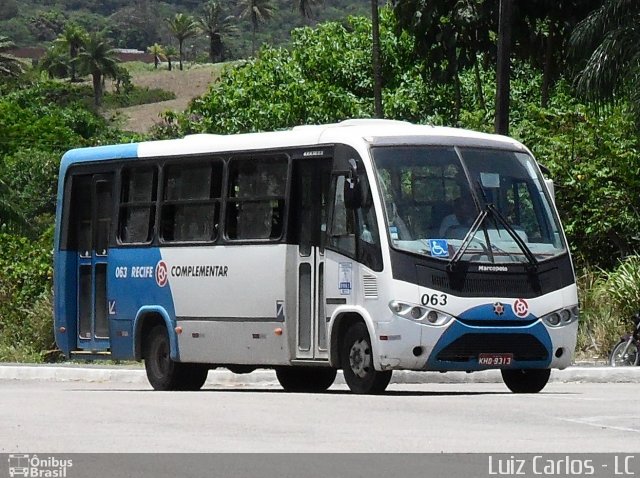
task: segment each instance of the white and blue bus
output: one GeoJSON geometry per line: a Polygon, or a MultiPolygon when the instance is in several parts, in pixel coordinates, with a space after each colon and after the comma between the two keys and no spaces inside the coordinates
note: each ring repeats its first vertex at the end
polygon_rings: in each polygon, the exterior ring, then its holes
{"type": "Polygon", "coordinates": [[[181,139],[76,149],[64,154],[60,170],[55,241],[55,333],[58,346],[68,357],[81,359],[144,360],[150,385],[159,390],[194,390],[203,387],[209,368],[224,367],[243,374],[258,368],[273,368],[285,391],[322,391],[331,386],[340,368],[350,389],[358,394],[383,392],[394,370],[469,371],[500,369],[506,386],[514,392],[538,393],[547,383],[551,369],[570,366],[577,336],[578,300],[572,263],[550,189],[529,150],[511,138],[456,129],[380,120],[350,120],[338,124],[296,127],[287,131],[234,135],[193,135],[181,139]]]}

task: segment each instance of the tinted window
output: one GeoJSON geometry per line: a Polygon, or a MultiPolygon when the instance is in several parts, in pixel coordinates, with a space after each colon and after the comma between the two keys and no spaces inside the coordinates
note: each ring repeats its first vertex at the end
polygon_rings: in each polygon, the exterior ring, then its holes
{"type": "Polygon", "coordinates": [[[157,190],[157,176],[156,169],[151,167],[125,169],[122,174],[119,232],[119,240],[124,243],[143,243],[150,242],[152,238],[155,218],[155,206],[157,190]]]}
{"type": "Polygon", "coordinates": [[[164,178],[163,201],[161,211],[161,236],[164,241],[212,241],[217,238],[220,213],[220,201],[222,178],[222,161],[194,164],[179,164],[169,165],[164,168],[164,178]]]}
{"type": "Polygon", "coordinates": [[[284,212],[288,165],[286,157],[270,157],[268,158],[257,158],[235,159],[230,162],[226,222],[226,234],[229,239],[236,240],[248,240],[257,239],[278,240],[282,236],[284,225],[284,212]]]}

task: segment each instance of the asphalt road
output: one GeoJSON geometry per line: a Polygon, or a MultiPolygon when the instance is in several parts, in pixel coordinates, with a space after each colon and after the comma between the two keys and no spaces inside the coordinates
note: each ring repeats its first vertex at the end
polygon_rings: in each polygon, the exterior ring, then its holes
{"type": "Polygon", "coordinates": [[[533,395],[513,395],[500,383],[440,384],[392,384],[384,396],[357,396],[349,393],[344,385],[336,385],[326,394],[288,394],[271,385],[260,387],[208,387],[200,392],[154,392],[145,385],[125,383],[44,382],[0,380],[0,453],[151,452],[494,452],[511,453],[538,452],[579,453],[602,452],[640,452],[640,386],[632,383],[550,383],[541,394],[533,395]]]}

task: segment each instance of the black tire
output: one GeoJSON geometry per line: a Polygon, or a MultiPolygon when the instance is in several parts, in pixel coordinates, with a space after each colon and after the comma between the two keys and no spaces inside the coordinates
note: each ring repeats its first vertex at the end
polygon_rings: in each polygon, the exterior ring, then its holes
{"type": "Polygon", "coordinates": [[[351,391],[358,394],[376,394],[381,393],[385,390],[391,379],[392,371],[376,371],[374,367],[372,354],[371,341],[366,327],[364,323],[360,322],[351,326],[347,331],[342,342],[340,358],[345,380],[351,391]]]}
{"type": "Polygon", "coordinates": [[[325,367],[300,367],[290,366],[288,367],[280,367],[276,368],[276,375],[279,382],[285,391],[290,392],[299,392],[310,393],[325,392],[333,383],[337,373],[336,369],[325,367]]]}
{"type": "Polygon", "coordinates": [[[189,391],[199,391],[207,380],[209,370],[207,366],[201,364],[185,363],[181,363],[179,368],[180,370],[179,384],[176,390],[189,391]]]}
{"type": "Polygon", "coordinates": [[[628,340],[620,340],[613,349],[609,357],[609,364],[614,367],[627,366],[637,366],[640,362],[640,352],[638,348],[638,344],[635,342],[630,343],[625,353],[628,340]]]}
{"type": "Polygon", "coordinates": [[[503,369],[501,371],[503,380],[506,386],[514,393],[538,393],[545,387],[548,382],[550,375],[550,369],[503,369]]]}
{"type": "Polygon", "coordinates": [[[145,342],[144,357],[146,374],[149,382],[155,390],[163,391],[184,390],[199,390],[207,379],[208,367],[198,364],[186,364],[173,361],[170,357],[170,344],[168,335],[165,327],[160,325],[153,328],[145,342]]]}

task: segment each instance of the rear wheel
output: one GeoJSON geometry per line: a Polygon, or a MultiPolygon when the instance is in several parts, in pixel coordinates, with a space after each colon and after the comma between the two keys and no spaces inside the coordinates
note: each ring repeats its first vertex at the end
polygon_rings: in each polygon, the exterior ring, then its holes
{"type": "Polygon", "coordinates": [[[276,375],[279,382],[286,392],[324,392],[332,385],[335,379],[337,371],[336,369],[325,367],[278,367],[276,370],[276,375]]]}
{"type": "Polygon", "coordinates": [[[386,388],[390,381],[392,375],[392,371],[376,371],[374,367],[371,343],[367,328],[364,323],[360,322],[353,325],[348,329],[343,341],[340,355],[343,372],[345,380],[351,391],[360,394],[371,394],[382,393],[386,388]]]}
{"type": "Polygon", "coordinates": [[[550,376],[550,369],[518,369],[516,370],[510,369],[501,370],[503,380],[506,386],[514,393],[539,393],[546,385],[550,376]]]}
{"type": "Polygon", "coordinates": [[[629,343],[629,340],[621,340],[613,349],[609,358],[609,362],[611,366],[637,366],[640,362],[640,354],[638,348],[638,344],[634,342],[629,343]]]}
{"type": "Polygon", "coordinates": [[[145,367],[148,380],[154,389],[162,391],[179,390],[199,390],[207,379],[208,367],[198,364],[186,364],[173,361],[170,356],[170,343],[166,328],[162,326],[156,326],[151,331],[145,343],[145,367]]]}

